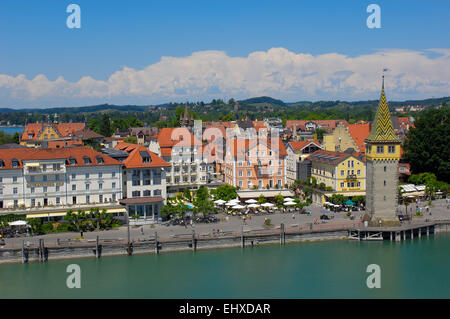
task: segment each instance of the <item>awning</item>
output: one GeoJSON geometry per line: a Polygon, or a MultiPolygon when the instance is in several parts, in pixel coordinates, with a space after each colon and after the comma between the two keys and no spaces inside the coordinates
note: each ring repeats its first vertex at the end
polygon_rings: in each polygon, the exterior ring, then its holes
{"type": "Polygon", "coordinates": [[[41,165],[38,163],[28,163],[24,165],[27,167],[38,167],[41,165]]]}
{"type": "Polygon", "coordinates": [[[28,214],[27,213],[26,218],[35,218],[52,217],[57,217],[64,216],[66,215],[66,211],[62,211],[64,212],[45,213],[28,214]]]}

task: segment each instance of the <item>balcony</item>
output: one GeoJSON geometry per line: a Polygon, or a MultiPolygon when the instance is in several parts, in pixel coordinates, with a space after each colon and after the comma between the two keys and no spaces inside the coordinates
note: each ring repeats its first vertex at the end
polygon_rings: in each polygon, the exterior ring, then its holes
{"type": "Polygon", "coordinates": [[[347,174],[346,180],[357,180],[357,175],[355,174],[349,174],[348,176],[347,174]]]}

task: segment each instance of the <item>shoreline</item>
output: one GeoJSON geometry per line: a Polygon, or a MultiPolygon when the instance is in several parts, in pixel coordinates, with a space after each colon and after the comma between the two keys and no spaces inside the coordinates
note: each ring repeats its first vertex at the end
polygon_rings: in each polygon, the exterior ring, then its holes
{"type": "MultiPolygon", "coordinates": [[[[232,236],[208,238],[182,238],[174,240],[157,241],[157,246],[153,240],[132,242],[132,251],[131,255],[138,255],[167,253],[203,250],[235,248],[250,248],[262,246],[315,242],[337,240],[351,240],[349,235],[350,229],[341,229],[331,230],[322,230],[306,232],[288,232],[286,233],[274,232],[267,234],[257,234],[240,236],[232,235],[232,236]]],[[[63,260],[71,260],[84,258],[100,258],[105,257],[124,256],[128,255],[127,243],[122,242],[120,243],[98,244],[98,248],[99,256],[97,257],[97,244],[84,244],[48,247],[44,247],[45,255],[37,247],[21,249],[10,249],[0,250],[0,264],[10,264],[33,263],[63,260]]],[[[439,224],[435,224],[430,235],[435,235],[441,233],[449,232],[450,221],[439,224]]]]}

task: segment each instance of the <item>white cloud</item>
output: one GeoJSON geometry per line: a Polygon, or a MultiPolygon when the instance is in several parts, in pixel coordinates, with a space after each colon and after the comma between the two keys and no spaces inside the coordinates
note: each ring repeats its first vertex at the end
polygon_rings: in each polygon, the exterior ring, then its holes
{"type": "Polygon", "coordinates": [[[386,77],[386,88],[389,99],[406,99],[445,96],[450,95],[450,49],[432,49],[424,51],[398,50],[386,50],[354,57],[333,53],[318,55],[295,53],[283,48],[273,48],[265,52],[254,52],[245,57],[231,57],[221,51],[204,51],[196,52],[186,57],[162,57],[160,61],[141,70],[126,67],[113,73],[107,81],[98,81],[87,75],[76,82],[69,82],[60,77],[51,82],[42,73],[31,80],[22,75],[15,77],[0,73],[0,97],[4,100],[19,106],[36,105],[42,102],[67,100],[76,101],[86,100],[113,103],[121,101],[141,99],[153,103],[228,97],[243,98],[266,95],[289,101],[304,100],[337,99],[344,100],[377,99],[380,87],[380,75],[383,68],[391,69],[386,77]],[[433,53],[435,57],[430,57],[428,53],[433,53]]]}

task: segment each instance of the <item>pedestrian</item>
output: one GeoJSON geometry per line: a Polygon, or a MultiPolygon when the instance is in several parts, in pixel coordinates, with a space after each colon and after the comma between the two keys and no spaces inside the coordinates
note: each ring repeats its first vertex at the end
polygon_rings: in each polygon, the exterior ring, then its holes
{"type": "Polygon", "coordinates": [[[293,219],[295,219],[295,213],[293,213],[292,216],[293,219]]]}
{"type": "Polygon", "coordinates": [[[143,226],[141,228],[141,234],[144,235],[143,226]]]}

